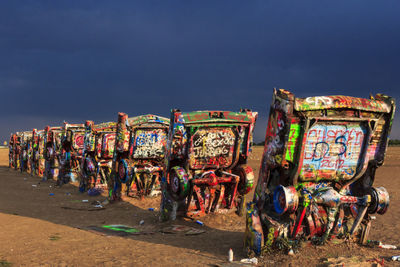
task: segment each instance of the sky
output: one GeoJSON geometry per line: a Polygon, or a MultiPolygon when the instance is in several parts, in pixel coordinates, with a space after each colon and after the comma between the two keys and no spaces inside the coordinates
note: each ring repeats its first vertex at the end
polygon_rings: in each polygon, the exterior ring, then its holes
{"type": "MultiPolygon", "coordinates": [[[[169,117],[171,107],[184,111],[203,110],[237,110],[247,107],[259,113],[254,135],[256,143],[264,139],[273,88],[285,88],[299,97],[340,94],[361,97],[382,93],[400,99],[400,0],[341,0],[335,1],[319,0],[287,1],[283,0],[219,1],[164,0],[118,1],[31,0],[33,1],[0,1],[0,92],[1,96],[0,115],[0,143],[8,139],[11,132],[43,128],[47,125],[58,126],[64,122],[83,123],[87,118],[95,122],[116,121],[118,112],[126,112],[130,117],[149,113],[169,117]]],[[[395,116],[391,139],[400,139],[400,115],[395,116]]]]}

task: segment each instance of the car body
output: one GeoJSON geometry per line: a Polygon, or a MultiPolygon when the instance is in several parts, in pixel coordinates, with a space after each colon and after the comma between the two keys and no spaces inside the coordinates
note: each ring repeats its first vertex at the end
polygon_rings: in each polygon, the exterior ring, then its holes
{"type": "Polygon", "coordinates": [[[258,181],[253,201],[247,204],[247,211],[245,245],[259,255],[264,247],[279,247],[279,243],[285,239],[289,245],[304,239],[317,244],[323,244],[328,240],[335,237],[349,237],[362,243],[366,243],[371,223],[371,213],[384,214],[389,206],[389,195],[384,187],[373,188],[376,169],[383,164],[396,103],[393,98],[379,94],[368,99],[337,95],[333,96],[316,96],[304,98],[297,98],[291,93],[283,89],[274,90],[265,140],[265,144],[258,181]]]}
{"type": "Polygon", "coordinates": [[[161,220],[175,219],[177,211],[183,215],[192,217],[203,216],[211,212],[222,212],[235,209],[241,215],[245,201],[245,196],[251,189],[253,185],[254,175],[253,171],[247,162],[252,143],[252,135],[258,113],[243,109],[239,112],[223,111],[205,111],[183,112],[175,109],[171,111],[165,170],[163,174],[162,187],[161,220]]]}
{"type": "Polygon", "coordinates": [[[31,172],[30,158],[32,154],[32,131],[25,131],[21,133],[21,143],[20,148],[21,146],[20,161],[20,170],[21,172],[25,172],[25,171],[29,173],[31,172]]]}
{"type": "Polygon", "coordinates": [[[116,128],[117,124],[116,122],[107,122],[94,125],[94,122],[89,120],[85,122],[85,127],[84,146],[81,164],[81,174],[80,191],[85,191],[90,188],[98,187],[103,189],[107,188],[107,184],[111,172],[112,162],[115,145],[116,128]]]}
{"type": "Polygon", "coordinates": [[[15,153],[16,139],[16,135],[15,133],[11,133],[8,145],[9,149],[9,168],[15,168],[16,163],[15,158],[15,153]]]}
{"type": "Polygon", "coordinates": [[[111,200],[117,200],[121,198],[122,183],[126,185],[124,194],[134,197],[134,196],[142,198],[154,194],[157,190],[159,191],[161,175],[165,167],[164,162],[169,124],[169,120],[163,117],[151,114],[131,117],[124,113],[119,113],[118,118],[117,133],[114,154],[113,164],[112,187],[109,188],[110,196],[111,200]]]}
{"type": "Polygon", "coordinates": [[[52,127],[47,125],[44,130],[45,140],[44,159],[45,157],[45,172],[44,177],[48,179],[52,179],[57,180],[59,173],[59,166],[60,168],[59,160],[59,156],[61,152],[61,141],[63,133],[63,127],[59,126],[52,127]]]}
{"type": "Polygon", "coordinates": [[[72,124],[65,122],[64,123],[61,142],[61,149],[59,159],[60,163],[60,167],[58,181],[58,185],[61,185],[65,183],[74,182],[78,181],[80,174],[80,166],[81,158],[83,150],[85,129],[84,124],[72,124]]]}
{"type": "Polygon", "coordinates": [[[45,169],[44,148],[45,138],[45,134],[44,130],[41,130],[33,129],[32,134],[32,157],[31,164],[32,170],[31,174],[36,175],[40,177],[44,176],[45,169]]]}

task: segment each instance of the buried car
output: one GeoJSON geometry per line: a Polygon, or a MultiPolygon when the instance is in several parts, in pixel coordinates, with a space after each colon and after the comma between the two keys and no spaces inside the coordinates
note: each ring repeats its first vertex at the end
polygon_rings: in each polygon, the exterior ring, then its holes
{"type": "Polygon", "coordinates": [[[254,177],[253,169],[246,164],[252,143],[252,134],[257,116],[256,112],[244,109],[239,112],[223,111],[198,111],[185,113],[173,109],[171,113],[166,160],[166,168],[163,175],[162,184],[161,220],[175,219],[177,211],[187,217],[202,216],[211,212],[224,212],[235,208],[240,216],[245,202],[245,195],[252,189],[254,177]]]}
{"type": "Polygon", "coordinates": [[[77,180],[80,175],[80,165],[81,157],[83,149],[85,128],[83,124],[71,124],[64,122],[64,125],[61,140],[61,149],[59,157],[60,165],[59,170],[58,185],[62,185],[64,183],[73,182],[77,181],[77,180]]]}
{"type": "Polygon", "coordinates": [[[380,94],[368,99],[337,95],[316,97],[298,98],[286,90],[280,89],[274,92],[265,139],[265,143],[258,181],[253,202],[247,203],[247,211],[245,245],[259,255],[264,248],[281,247],[281,241],[292,246],[302,240],[308,240],[319,245],[334,237],[349,238],[366,244],[371,224],[371,213],[384,214],[389,206],[389,195],[384,187],[373,187],[376,169],[383,164],[396,103],[393,98],[380,94]]]}
{"type": "Polygon", "coordinates": [[[116,127],[117,123],[113,122],[108,122],[94,125],[93,121],[87,120],[85,124],[84,147],[82,155],[81,168],[81,180],[79,189],[82,193],[89,188],[100,187],[104,189],[107,185],[111,172],[112,162],[115,145],[116,127]]]}
{"type": "Polygon", "coordinates": [[[40,177],[44,177],[45,167],[44,150],[45,134],[44,130],[41,130],[33,129],[32,134],[32,146],[31,171],[31,175],[36,175],[40,177]]]}
{"type": "Polygon", "coordinates": [[[14,169],[17,170],[20,168],[20,164],[21,144],[21,139],[20,132],[19,132],[11,134],[9,144],[9,167],[14,169]]]}
{"type": "Polygon", "coordinates": [[[109,188],[110,197],[113,201],[121,197],[122,184],[126,183],[126,190],[124,193],[129,196],[136,196],[141,198],[156,194],[160,187],[160,181],[162,173],[165,168],[164,162],[169,122],[167,118],[150,114],[128,118],[128,115],[124,113],[119,113],[118,119],[117,132],[113,163],[113,168],[112,183],[113,187],[109,188]]]}
{"type": "Polygon", "coordinates": [[[21,146],[20,161],[20,168],[21,172],[25,172],[25,171],[29,173],[31,172],[31,163],[30,159],[32,155],[32,131],[26,131],[21,133],[21,143],[20,148],[21,146]]]}
{"type": "Polygon", "coordinates": [[[44,175],[45,179],[53,179],[57,180],[59,173],[59,157],[61,150],[61,139],[63,132],[63,128],[60,126],[54,127],[46,126],[44,131],[45,139],[45,149],[44,153],[45,163],[45,171],[44,175]]]}

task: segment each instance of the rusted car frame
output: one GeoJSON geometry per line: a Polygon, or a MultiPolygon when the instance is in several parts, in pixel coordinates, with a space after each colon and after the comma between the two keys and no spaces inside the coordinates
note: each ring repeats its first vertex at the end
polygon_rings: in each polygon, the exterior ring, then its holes
{"type": "Polygon", "coordinates": [[[63,127],[59,126],[54,127],[46,126],[44,131],[45,139],[44,141],[45,145],[44,153],[45,163],[45,170],[44,177],[47,179],[52,179],[57,180],[59,173],[59,166],[60,168],[59,160],[59,156],[61,152],[61,140],[63,132],[63,127]]]}
{"type": "Polygon", "coordinates": [[[40,177],[44,176],[45,169],[44,148],[45,134],[44,130],[41,130],[33,129],[32,134],[32,157],[31,164],[32,170],[31,174],[36,175],[40,177]]]}
{"type": "Polygon", "coordinates": [[[21,133],[21,143],[20,148],[21,146],[20,161],[20,171],[23,172],[29,172],[30,174],[31,168],[30,163],[30,159],[32,152],[32,131],[26,131],[21,133]]]}
{"type": "Polygon", "coordinates": [[[124,113],[118,113],[118,119],[117,132],[113,163],[112,187],[109,187],[110,199],[117,200],[121,198],[122,184],[126,184],[126,189],[124,193],[129,196],[142,197],[154,194],[155,190],[159,190],[161,174],[164,169],[164,161],[166,146],[166,141],[168,133],[169,119],[151,114],[128,118],[128,115],[124,113]]]}
{"type": "Polygon", "coordinates": [[[202,216],[211,212],[221,212],[236,208],[238,215],[242,213],[246,194],[252,189],[254,177],[253,169],[246,164],[252,143],[252,135],[256,119],[258,114],[249,110],[243,110],[239,112],[223,111],[199,111],[183,113],[178,110],[172,110],[171,114],[166,161],[166,168],[163,175],[162,186],[161,220],[175,219],[177,211],[191,217],[202,216]]]}
{"type": "Polygon", "coordinates": [[[64,122],[63,132],[62,133],[61,150],[59,158],[60,164],[59,174],[58,181],[58,186],[66,183],[78,181],[81,171],[80,170],[81,155],[82,156],[84,140],[85,129],[84,124],[72,124],[64,122]]]}
{"type": "Polygon", "coordinates": [[[301,240],[309,240],[316,244],[323,244],[328,240],[335,237],[349,238],[362,243],[366,243],[371,225],[371,213],[385,214],[389,204],[389,194],[384,187],[373,187],[376,169],[383,164],[393,117],[395,110],[395,102],[393,98],[380,94],[368,99],[345,96],[328,96],[297,98],[291,93],[282,89],[274,91],[265,140],[265,145],[260,170],[259,178],[255,192],[253,202],[248,203],[247,210],[245,245],[260,255],[263,248],[279,247],[282,240],[289,244],[294,244],[301,240]]]}
{"type": "Polygon", "coordinates": [[[115,145],[116,128],[117,124],[116,122],[107,122],[95,125],[93,121],[85,121],[85,127],[84,146],[81,164],[81,180],[79,190],[83,192],[90,188],[94,188],[95,187],[105,189],[111,173],[112,162],[115,145]]]}
{"type": "Polygon", "coordinates": [[[20,163],[21,143],[21,139],[20,132],[16,132],[15,134],[11,134],[9,144],[9,167],[14,169],[17,170],[20,168],[20,163]]]}

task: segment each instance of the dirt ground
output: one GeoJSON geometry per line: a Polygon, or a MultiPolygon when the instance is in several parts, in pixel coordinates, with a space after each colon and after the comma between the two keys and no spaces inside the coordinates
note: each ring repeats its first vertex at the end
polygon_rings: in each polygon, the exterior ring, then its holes
{"type": "MultiPolygon", "coordinates": [[[[158,222],[159,197],[144,200],[128,199],[119,203],[105,205],[103,209],[93,209],[92,202],[97,200],[104,201],[104,196],[93,197],[79,193],[75,185],[70,184],[56,189],[54,181],[41,182],[40,178],[8,169],[8,150],[0,148],[0,266],[219,266],[240,266],[240,263],[227,263],[228,248],[233,248],[235,261],[246,257],[243,247],[243,240],[245,225],[244,218],[233,214],[215,214],[202,218],[203,227],[190,220],[180,219],[174,222],[162,223],[158,222]],[[91,226],[99,226],[106,224],[118,224],[129,225],[148,234],[121,236],[102,235],[87,229],[91,226]],[[170,234],[162,233],[160,230],[171,224],[191,226],[206,231],[198,235],[170,234]]],[[[400,254],[400,250],[389,250],[363,247],[353,244],[333,242],[325,246],[306,245],[293,256],[278,253],[266,256],[260,261],[259,265],[270,266],[320,266],[326,258],[352,257],[353,262],[375,259],[384,260],[385,266],[397,266],[395,262],[388,261],[388,257],[400,254]]],[[[385,186],[390,193],[391,203],[388,211],[384,216],[377,215],[371,231],[370,239],[379,240],[384,243],[400,245],[400,210],[400,147],[389,147],[385,165],[377,170],[375,186],[385,186]]],[[[255,147],[249,163],[257,175],[263,147],[255,147]]]]}

